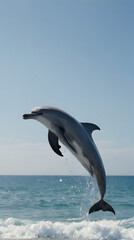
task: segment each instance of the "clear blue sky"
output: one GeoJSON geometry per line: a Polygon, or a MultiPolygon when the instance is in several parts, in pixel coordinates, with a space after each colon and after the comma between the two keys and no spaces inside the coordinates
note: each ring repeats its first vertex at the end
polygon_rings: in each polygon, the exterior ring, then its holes
{"type": "Polygon", "coordinates": [[[64,153],[65,157],[61,158],[52,151],[47,140],[47,129],[42,125],[35,121],[23,121],[22,115],[29,112],[34,107],[43,105],[56,106],[68,112],[80,121],[92,122],[98,125],[102,130],[94,132],[93,137],[98,147],[104,163],[107,174],[115,174],[134,175],[134,69],[134,0],[115,0],[111,1],[101,0],[10,0],[0,0],[0,6],[0,105],[1,113],[0,124],[1,128],[0,133],[0,174],[84,174],[86,173],[77,161],[68,152],[64,153]]]}

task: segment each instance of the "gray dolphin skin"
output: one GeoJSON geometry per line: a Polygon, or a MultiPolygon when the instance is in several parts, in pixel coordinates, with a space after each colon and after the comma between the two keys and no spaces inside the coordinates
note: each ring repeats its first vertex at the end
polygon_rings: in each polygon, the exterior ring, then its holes
{"type": "Polygon", "coordinates": [[[60,150],[61,146],[59,145],[59,141],[68,148],[69,151],[79,160],[86,170],[90,173],[92,177],[96,179],[96,180],[101,197],[102,198],[89,209],[89,214],[93,212],[101,210],[106,211],[112,211],[115,215],[115,212],[111,205],[109,204],[103,199],[106,191],[106,177],[104,168],[103,163],[101,157],[93,140],[92,135],[93,130],[101,130],[97,125],[91,123],[79,122],[71,116],[65,112],[59,109],[52,107],[37,107],[30,112],[30,114],[24,114],[22,119],[33,119],[38,121],[44,125],[49,129],[48,134],[48,138],[50,145],[54,152],[60,156],[63,156],[60,150]]]}

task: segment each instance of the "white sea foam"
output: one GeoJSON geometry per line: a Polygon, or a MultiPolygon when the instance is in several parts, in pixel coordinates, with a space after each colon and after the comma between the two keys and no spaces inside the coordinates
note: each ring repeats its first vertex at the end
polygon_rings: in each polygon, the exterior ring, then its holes
{"type": "Polygon", "coordinates": [[[134,218],[133,218],[126,220],[115,221],[111,220],[92,221],[92,222],[88,221],[76,222],[69,223],[45,221],[39,221],[35,222],[28,220],[21,220],[13,218],[9,218],[5,220],[0,220],[0,239],[5,238],[63,238],[67,239],[88,240],[124,240],[133,240],[134,238],[134,218]],[[128,228],[124,226],[128,226],[129,225],[132,227],[128,228]]]}

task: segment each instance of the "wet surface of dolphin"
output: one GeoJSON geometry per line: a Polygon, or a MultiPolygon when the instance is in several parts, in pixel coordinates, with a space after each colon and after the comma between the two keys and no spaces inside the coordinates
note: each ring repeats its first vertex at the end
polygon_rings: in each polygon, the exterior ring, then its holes
{"type": "Polygon", "coordinates": [[[101,130],[97,125],[90,123],[81,123],[65,112],[59,109],[51,107],[39,107],[32,110],[30,114],[24,114],[22,119],[34,119],[40,122],[44,125],[49,129],[48,138],[50,145],[54,152],[60,156],[63,156],[60,150],[61,146],[59,145],[59,141],[68,148],[71,152],[81,163],[90,174],[94,179],[95,177],[100,192],[101,198],[98,202],[93,205],[89,210],[89,214],[93,212],[101,210],[106,211],[112,211],[115,215],[115,212],[111,205],[104,201],[104,197],[106,190],[106,177],[104,168],[103,163],[101,157],[93,140],[92,135],[93,130],[101,130]]]}

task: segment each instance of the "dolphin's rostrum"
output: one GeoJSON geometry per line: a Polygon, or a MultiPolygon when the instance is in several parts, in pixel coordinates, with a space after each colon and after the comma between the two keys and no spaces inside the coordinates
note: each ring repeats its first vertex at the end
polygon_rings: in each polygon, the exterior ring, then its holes
{"type": "Polygon", "coordinates": [[[101,130],[97,125],[90,123],[81,123],[65,112],[59,109],[52,107],[39,107],[32,110],[30,114],[24,114],[22,119],[34,119],[40,122],[44,125],[49,129],[48,135],[48,139],[51,147],[57,155],[63,156],[60,150],[61,146],[59,145],[59,141],[67,147],[71,152],[81,163],[91,175],[91,176],[95,178],[100,192],[101,198],[98,202],[93,205],[89,210],[89,214],[93,212],[101,210],[106,211],[112,211],[115,215],[115,212],[111,205],[103,200],[105,194],[106,188],[106,177],[104,168],[103,163],[101,157],[93,140],[92,135],[93,130],[101,130]]]}

